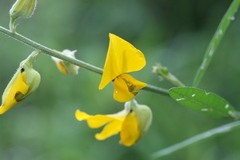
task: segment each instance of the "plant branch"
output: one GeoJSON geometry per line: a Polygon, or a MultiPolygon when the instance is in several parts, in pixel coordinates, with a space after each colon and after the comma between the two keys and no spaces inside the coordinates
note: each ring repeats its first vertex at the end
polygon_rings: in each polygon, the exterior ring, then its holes
{"type": "Polygon", "coordinates": [[[168,90],[166,89],[161,88],[153,85],[147,84],[148,85],[144,88],[142,89],[144,90],[156,93],[164,95],[169,96],[168,90]]]}
{"type": "Polygon", "coordinates": [[[190,145],[203,140],[213,137],[219,134],[222,134],[226,132],[233,131],[231,130],[240,128],[240,121],[235,121],[237,122],[234,122],[224,125],[221,126],[210,130],[197,135],[186,140],[169,147],[166,148],[158,151],[152,154],[151,157],[152,159],[156,159],[172,153],[190,145]]]}
{"type": "Polygon", "coordinates": [[[229,25],[231,21],[235,19],[234,16],[234,15],[237,10],[239,6],[240,0],[234,0],[227,11],[226,12],[219,25],[214,35],[211,40],[205,53],[204,58],[195,76],[193,84],[193,87],[197,87],[204,74],[208,67],[218,46],[229,25]]]}
{"type": "MultiPolygon", "coordinates": [[[[103,69],[90,64],[83,61],[66,56],[55,50],[49,48],[34,41],[25,37],[20,34],[16,33],[13,33],[7,29],[1,26],[0,27],[0,32],[5,34],[12,38],[21,42],[35,49],[37,49],[41,50],[41,52],[58,58],[68,62],[76,65],[93,72],[97,73],[101,75],[103,73],[103,69]]],[[[156,93],[164,95],[169,95],[168,92],[168,90],[161,88],[160,88],[156,86],[148,85],[142,90],[145,90],[156,93]]]]}
{"type": "Polygon", "coordinates": [[[80,60],[69,57],[59,53],[58,51],[51,49],[25,37],[20,34],[16,33],[14,33],[1,26],[0,27],[0,32],[1,32],[9,36],[14,39],[19,41],[35,49],[37,49],[41,50],[41,52],[58,58],[68,62],[74,64],[91,71],[102,75],[103,69],[97,67],[87,63],[80,60]]]}

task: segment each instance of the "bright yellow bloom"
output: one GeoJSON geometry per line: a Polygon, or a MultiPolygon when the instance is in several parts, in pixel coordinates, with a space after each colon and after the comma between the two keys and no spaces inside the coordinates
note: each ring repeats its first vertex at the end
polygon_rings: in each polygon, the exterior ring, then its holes
{"type": "Polygon", "coordinates": [[[10,109],[15,105],[23,100],[31,94],[39,85],[40,81],[40,77],[39,73],[32,68],[32,63],[33,59],[37,56],[40,51],[36,50],[26,59],[21,62],[19,67],[15,74],[7,86],[2,96],[2,104],[0,107],[0,114],[4,113],[10,109]]]}
{"type": "Polygon", "coordinates": [[[152,119],[152,114],[150,108],[145,105],[139,105],[134,99],[130,101],[125,103],[125,109],[115,114],[105,115],[97,115],[93,116],[79,110],[76,111],[75,115],[76,117],[79,121],[86,120],[90,128],[98,128],[104,125],[105,125],[101,133],[97,133],[94,137],[98,140],[103,140],[109,137],[118,134],[120,131],[120,144],[122,144],[126,146],[131,146],[135,144],[144,134],[148,129],[150,126],[152,119]]]}
{"type": "MultiPolygon", "coordinates": [[[[58,68],[60,72],[67,74],[77,75],[78,74],[78,70],[80,67],[70,63],[62,60],[58,58],[52,56],[53,61],[56,63],[57,67],[58,68]]],[[[75,59],[75,54],[76,50],[72,51],[71,51],[67,49],[66,49],[61,52],[59,53],[75,59]]]]}
{"type": "Polygon", "coordinates": [[[140,50],[136,49],[133,45],[117,36],[113,34],[109,34],[110,40],[108,51],[104,67],[104,69],[101,81],[99,87],[99,89],[103,89],[109,82],[114,81],[114,92],[113,96],[116,101],[122,102],[126,102],[132,99],[137,94],[139,89],[146,87],[147,84],[139,81],[135,79],[131,76],[125,73],[141,70],[146,64],[146,61],[144,55],[140,50]]]}

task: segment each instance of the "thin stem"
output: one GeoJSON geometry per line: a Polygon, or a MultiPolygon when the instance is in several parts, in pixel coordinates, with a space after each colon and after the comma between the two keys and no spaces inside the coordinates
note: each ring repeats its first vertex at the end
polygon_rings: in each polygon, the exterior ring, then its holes
{"type": "Polygon", "coordinates": [[[19,41],[35,49],[38,49],[42,51],[42,52],[51,56],[53,56],[68,62],[74,64],[91,71],[102,75],[103,69],[97,67],[87,63],[80,60],[69,57],[59,53],[59,52],[42,45],[21,35],[17,33],[13,33],[5,28],[0,26],[0,32],[1,32],[9,36],[14,39],[19,41]]]}
{"type": "MultiPolygon", "coordinates": [[[[93,72],[97,73],[101,75],[103,73],[103,69],[90,64],[80,60],[69,57],[65,55],[59,53],[59,52],[42,45],[17,33],[13,33],[5,28],[1,26],[0,27],[0,32],[1,32],[9,36],[14,39],[19,41],[35,49],[41,50],[42,52],[43,53],[56,57],[63,60],[81,67],[93,72]]],[[[156,93],[164,95],[169,95],[168,92],[168,90],[160,88],[155,86],[149,85],[142,89],[145,90],[156,93]]]]}
{"type": "Polygon", "coordinates": [[[16,33],[16,29],[14,25],[15,18],[14,20],[10,15],[10,20],[9,27],[11,32],[16,33]]]}
{"type": "Polygon", "coordinates": [[[234,16],[234,15],[237,10],[239,6],[240,0],[234,0],[227,11],[226,12],[219,25],[214,35],[211,40],[207,49],[205,53],[205,55],[201,65],[200,66],[195,76],[193,84],[194,87],[197,87],[204,74],[208,67],[218,46],[229,25],[231,21],[235,19],[234,16]]]}
{"type": "Polygon", "coordinates": [[[221,126],[210,130],[197,135],[186,140],[169,147],[166,148],[158,151],[154,153],[151,155],[151,159],[156,159],[172,153],[190,145],[197,142],[210,138],[219,134],[222,134],[234,130],[232,129],[236,129],[240,128],[240,121],[235,121],[237,122],[234,122],[224,125],[221,126]]]}
{"type": "Polygon", "coordinates": [[[185,85],[177,78],[173,75],[174,74],[169,73],[167,79],[168,77],[169,82],[170,81],[175,85],[181,87],[185,87],[185,85]]]}
{"type": "Polygon", "coordinates": [[[149,84],[144,88],[142,89],[144,90],[156,93],[169,96],[168,90],[166,89],[165,89],[155,86],[149,84]]]}

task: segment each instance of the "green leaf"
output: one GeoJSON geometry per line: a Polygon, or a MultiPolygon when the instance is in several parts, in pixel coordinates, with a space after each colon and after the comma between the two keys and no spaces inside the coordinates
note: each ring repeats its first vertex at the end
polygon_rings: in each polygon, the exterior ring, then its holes
{"type": "Polygon", "coordinates": [[[174,152],[189,146],[197,142],[214,137],[214,136],[229,132],[240,128],[240,121],[235,121],[237,122],[232,122],[228,124],[223,125],[219,127],[214,128],[192,137],[181,142],[173,145],[169,147],[162,149],[152,154],[151,157],[152,159],[156,159],[167,155],[170,154],[174,153],[174,152]]]}
{"type": "Polygon", "coordinates": [[[223,117],[227,117],[235,119],[239,119],[238,118],[234,109],[230,104],[229,102],[217,95],[213,93],[207,93],[206,91],[195,88],[187,87],[178,87],[174,88],[171,88],[169,91],[170,96],[174,99],[179,103],[191,109],[205,114],[210,116],[222,118],[223,117]]]}
{"type": "Polygon", "coordinates": [[[211,40],[205,53],[204,58],[201,65],[196,73],[193,83],[193,86],[196,87],[199,83],[207,69],[209,65],[212,60],[216,50],[218,47],[223,37],[223,36],[226,32],[227,28],[228,28],[230,23],[233,21],[235,13],[236,13],[239,7],[240,1],[238,0],[233,0],[231,4],[226,12],[223,17],[214,35],[211,40]]]}

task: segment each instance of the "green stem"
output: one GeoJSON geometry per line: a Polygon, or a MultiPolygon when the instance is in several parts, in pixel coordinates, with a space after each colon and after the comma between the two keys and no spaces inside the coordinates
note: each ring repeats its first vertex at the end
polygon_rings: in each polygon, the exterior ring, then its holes
{"type": "Polygon", "coordinates": [[[16,33],[16,29],[14,25],[15,18],[14,20],[10,15],[10,20],[9,27],[11,32],[16,33]]]}
{"type": "Polygon", "coordinates": [[[87,63],[80,60],[69,57],[65,55],[61,54],[57,51],[49,48],[31,40],[17,33],[13,33],[5,28],[0,26],[0,32],[1,32],[9,36],[14,39],[19,41],[35,49],[38,49],[42,51],[42,52],[51,56],[53,56],[68,62],[74,64],[91,71],[102,75],[103,69],[97,67],[87,63]]]}
{"type": "Polygon", "coordinates": [[[198,70],[195,76],[193,84],[194,87],[197,87],[204,74],[208,67],[218,46],[223,36],[231,21],[235,19],[234,16],[234,15],[237,10],[239,6],[240,0],[234,0],[225,14],[220,23],[213,37],[212,38],[206,51],[205,54],[203,61],[198,70]]]}
{"type": "Polygon", "coordinates": [[[181,87],[185,87],[185,86],[180,80],[176,78],[173,74],[169,73],[167,79],[173,83],[175,85],[181,87]]]}
{"type": "MultiPolygon", "coordinates": [[[[42,52],[43,53],[56,57],[63,60],[81,67],[93,72],[97,73],[101,75],[103,73],[103,69],[90,64],[80,60],[69,57],[65,55],[59,53],[59,52],[42,45],[17,33],[13,33],[5,28],[1,26],[0,27],[0,32],[1,32],[9,36],[14,39],[19,41],[35,49],[41,50],[42,52]]],[[[142,89],[145,90],[156,93],[164,95],[169,95],[168,92],[168,90],[160,88],[155,86],[149,85],[142,89]]]]}
{"type": "Polygon", "coordinates": [[[166,148],[158,151],[154,153],[151,155],[151,159],[156,159],[172,153],[190,145],[197,142],[201,141],[205,139],[207,139],[217,135],[220,134],[231,131],[231,130],[240,128],[240,121],[235,121],[237,122],[234,122],[224,125],[221,126],[210,130],[197,135],[186,140],[169,147],[166,148]]]}
{"type": "Polygon", "coordinates": [[[166,89],[165,89],[155,86],[149,84],[144,88],[142,89],[144,90],[156,93],[160,94],[159,93],[163,95],[169,96],[168,90],[166,89]]]}

